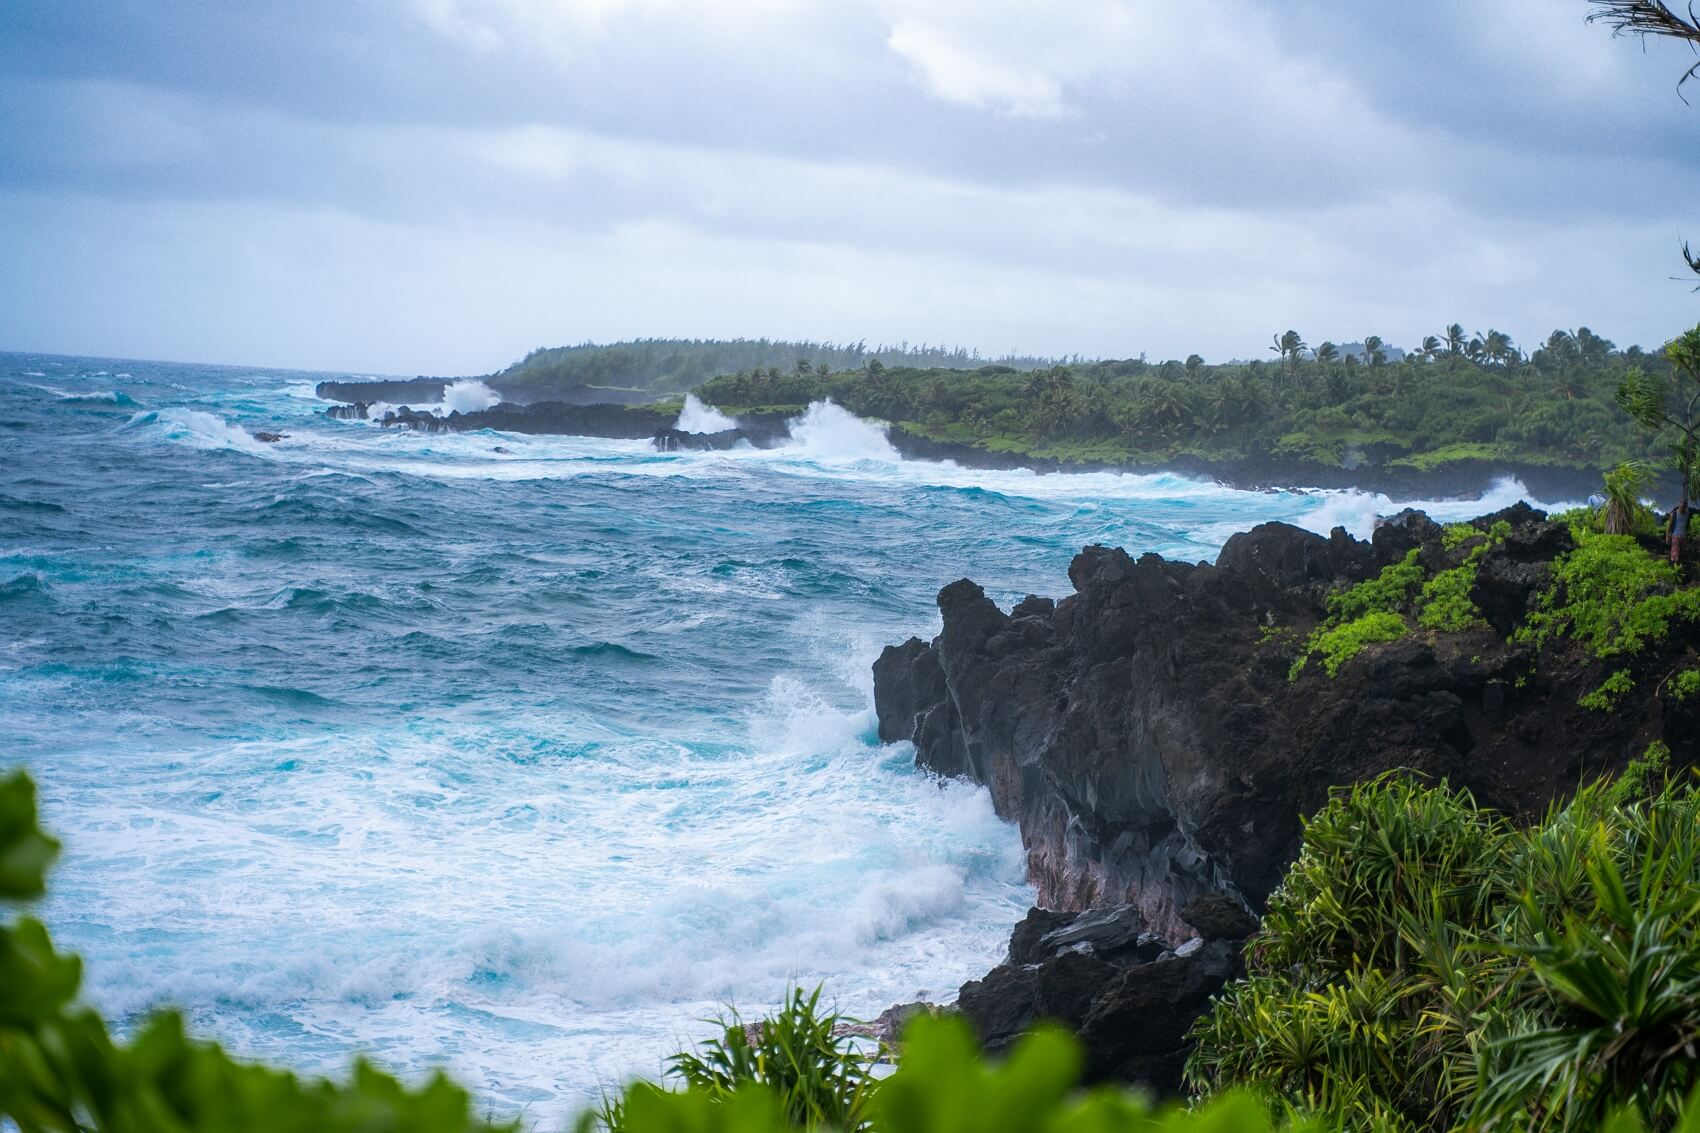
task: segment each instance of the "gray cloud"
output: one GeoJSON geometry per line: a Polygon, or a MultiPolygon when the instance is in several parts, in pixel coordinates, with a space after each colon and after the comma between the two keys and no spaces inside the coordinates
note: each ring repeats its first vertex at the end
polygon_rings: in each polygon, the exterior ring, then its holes
{"type": "Polygon", "coordinates": [[[1700,213],[1700,113],[1674,96],[1680,52],[1641,49],[1581,23],[1586,4],[1532,0],[1397,7],[1231,0],[1183,14],[1127,0],[1078,0],[1063,17],[1008,0],[871,0],[853,5],[781,0],[393,0],[331,5],[19,2],[0,15],[0,241],[14,252],[0,279],[0,346],[408,371],[485,371],[538,344],[639,334],[789,334],[962,342],[992,350],[1219,356],[1259,353],[1271,329],[1297,324],[1312,337],[1414,339],[1453,319],[1500,326],[1527,340],[1583,321],[1623,341],[1660,342],[1700,312],[1673,274],[1676,240],[1700,213]]]}

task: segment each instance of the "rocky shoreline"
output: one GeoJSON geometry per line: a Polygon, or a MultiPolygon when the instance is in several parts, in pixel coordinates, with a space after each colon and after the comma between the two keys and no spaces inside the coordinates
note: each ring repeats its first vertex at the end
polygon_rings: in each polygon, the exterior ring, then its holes
{"type": "MultiPolygon", "coordinates": [[[[940,591],[941,634],[887,648],[873,668],[880,739],[914,742],[918,767],[986,785],[998,813],[1019,826],[1040,903],[1016,929],[1006,962],[960,990],[959,1008],[995,1050],[1040,1018],[1060,1020],[1084,1037],[1091,1074],[1139,1082],[1163,1094],[1178,1090],[1187,1030],[1222,984],[1239,974],[1239,948],[1298,848],[1302,816],[1318,809],[1330,789],[1400,768],[1469,789],[1484,805],[1531,816],[1590,776],[1619,769],[1656,739],[1671,745],[1674,763],[1695,761],[1700,711],[1644,694],[1603,713],[1577,704],[1611,668],[1564,639],[1539,647],[1507,641],[1547,582],[1550,561],[1573,546],[1568,529],[1523,504],[1474,522],[1483,532],[1503,520],[1510,533],[1481,556],[1471,596],[1489,625],[1457,633],[1419,633],[1368,648],[1331,678],[1313,664],[1294,680],[1289,674],[1305,635],[1325,616],[1328,592],[1374,576],[1412,551],[1437,568],[1460,556],[1426,515],[1408,511],[1385,523],[1364,543],[1337,529],[1327,539],[1277,522],[1232,537],[1213,567],[1088,546],[1069,567],[1075,593],[1058,601],[1030,596],[1005,613],[968,579],[940,591]]],[[[1700,627],[1689,625],[1640,661],[1655,668],[1700,645],[1700,627]]]]}
{"type": "MultiPolygon", "coordinates": [[[[1350,489],[1381,493],[1395,500],[1478,498],[1484,487],[1504,478],[1516,479],[1536,498],[1581,500],[1600,489],[1602,469],[1488,460],[1460,460],[1425,469],[1369,461],[1351,467],[1262,457],[1212,460],[1186,455],[1152,463],[1069,462],[936,440],[892,424],[885,432],[894,449],[905,459],[953,462],[967,468],[1055,473],[1110,472],[1137,474],[1175,474],[1212,480],[1241,490],[1350,489]]],[[[383,425],[429,431],[472,431],[486,429],[536,435],[568,435],[651,440],[659,451],[714,451],[746,444],[758,448],[774,448],[789,441],[789,414],[753,413],[739,417],[737,429],[711,434],[677,430],[675,410],[654,405],[556,398],[528,403],[504,402],[485,410],[436,414],[415,407],[440,399],[445,382],[432,378],[405,382],[363,383],[319,383],[318,396],[345,403],[325,411],[333,418],[368,419],[374,405],[402,403],[379,419],[383,425]]],[[[594,397],[594,391],[575,391],[582,398],[594,397]]]]}

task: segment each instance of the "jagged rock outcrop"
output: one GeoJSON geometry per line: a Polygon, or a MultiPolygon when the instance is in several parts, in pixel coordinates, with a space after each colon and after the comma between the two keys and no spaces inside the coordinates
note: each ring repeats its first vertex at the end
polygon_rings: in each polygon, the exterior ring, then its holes
{"type": "Polygon", "coordinates": [[[660,431],[653,437],[653,444],[658,451],[713,451],[726,450],[745,445],[757,448],[772,448],[784,444],[790,437],[784,419],[772,420],[763,419],[743,422],[738,427],[714,433],[690,432],[673,428],[660,431]]]}
{"type": "Polygon", "coordinates": [[[1256,920],[1233,903],[1207,897],[1188,905],[1184,915],[1199,934],[1176,949],[1147,927],[1135,906],[1127,905],[1070,914],[1035,907],[1015,929],[1008,959],[981,979],[962,986],[956,1009],[974,1026],[988,1052],[999,1053],[1011,1047],[1027,1029],[1042,1019],[1067,1024],[1083,1036],[1088,1053],[1087,1074],[1092,1079],[1133,1079],[1163,1093],[1178,1093],[1187,1047],[1185,1035],[1208,1001],[1228,980],[1241,974],[1240,944],[1256,926],[1256,920]]]}
{"type": "Polygon", "coordinates": [[[486,429],[525,434],[549,435],[562,434],[645,440],[672,426],[674,415],[652,407],[609,404],[577,404],[547,400],[523,405],[505,401],[485,410],[439,414],[417,410],[405,405],[384,414],[381,425],[431,432],[454,432],[486,429]]]}
{"type": "MultiPolygon", "coordinates": [[[[1478,557],[1473,599],[1489,625],[1456,633],[1419,632],[1367,648],[1330,678],[1315,661],[1294,680],[1289,671],[1333,590],[1373,577],[1414,550],[1433,569],[1455,564],[1464,552],[1446,547],[1442,528],[1417,511],[1402,513],[1359,542],[1337,528],[1327,539],[1285,524],[1266,524],[1228,540],[1214,565],[1186,565],[1099,546],[1083,549],[1068,569],[1075,593],[1056,602],[1029,596],[1006,614],[967,579],[939,592],[943,631],[931,642],[914,639],[886,649],[873,670],[879,734],[885,742],[911,740],[921,767],[985,784],[999,814],[1019,824],[1041,906],[1016,930],[1007,963],[963,989],[960,1006],[994,1047],[1037,1018],[1060,1018],[1086,1037],[1092,1069],[1172,1089],[1189,1023],[1239,963],[1229,940],[1244,937],[1298,849],[1301,818],[1322,804],[1330,788],[1403,767],[1468,788],[1486,805],[1530,815],[1585,777],[1616,769],[1661,738],[1681,761],[1694,762],[1700,722],[1690,708],[1644,694],[1605,714],[1577,704],[1612,669],[1565,639],[1537,648],[1507,640],[1549,582],[1551,559],[1572,547],[1570,531],[1524,504],[1474,522],[1483,532],[1502,519],[1511,532],[1478,557]],[[1054,946],[1072,911],[1129,907],[1168,955],[1159,960],[1135,946],[1120,958],[1054,946]]],[[[1649,670],[1700,644],[1700,628],[1689,624],[1636,663],[1649,670]]]]}

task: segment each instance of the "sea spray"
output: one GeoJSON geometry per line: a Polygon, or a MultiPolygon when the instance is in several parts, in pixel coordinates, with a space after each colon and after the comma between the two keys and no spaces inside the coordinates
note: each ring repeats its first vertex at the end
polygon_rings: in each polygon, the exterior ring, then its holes
{"type": "Polygon", "coordinates": [[[471,413],[488,409],[502,401],[500,395],[483,382],[473,379],[463,379],[453,382],[444,388],[442,398],[443,409],[447,412],[471,413]]]}
{"type": "Polygon", "coordinates": [[[693,394],[687,393],[675,428],[681,432],[711,434],[728,431],[738,427],[735,419],[704,403],[693,394]]]}
{"type": "Polygon", "coordinates": [[[828,400],[810,404],[803,415],[789,423],[793,451],[814,460],[839,461],[874,461],[897,462],[902,459],[887,437],[883,426],[863,419],[828,400]]]}

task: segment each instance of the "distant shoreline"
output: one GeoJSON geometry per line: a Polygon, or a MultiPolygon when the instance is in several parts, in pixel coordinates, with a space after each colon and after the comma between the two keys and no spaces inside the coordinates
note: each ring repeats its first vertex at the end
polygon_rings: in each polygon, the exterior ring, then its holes
{"type": "MultiPolygon", "coordinates": [[[[885,432],[893,447],[905,460],[950,461],[967,468],[1062,473],[1174,474],[1206,479],[1246,492],[1315,489],[1372,491],[1396,501],[1479,498],[1499,480],[1516,479],[1533,497],[1549,501],[1582,500],[1601,489],[1603,468],[1478,459],[1451,460],[1429,468],[1368,462],[1349,468],[1319,462],[1254,456],[1237,459],[1211,459],[1185,454],[1150,462],[1068,461],[1016,452],[1005,452],[925,436],[894,423],[885,432]]],[[[724,449],[741,440],[761,449],[786,443],[788,412],[742,414],[736,435],[679,433],[675,428],[677,407],[669,403],[621,404],[551,400],[522,405],[506,402],[485,410],[436,416],[416,409],[397,411],[389,425],[433,431],[473,431],[482,429],[538,435],[588,436],[616,439],[663,439],[669,450],[724,449]]],[[[413,399],[421,408],[435,404],[446,382],[418,380],[410,382],[324,382],[318,387],[319,397],[355,407],[413,399]]]]}

